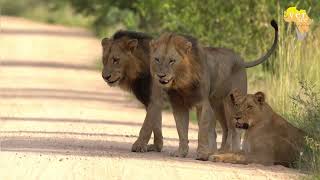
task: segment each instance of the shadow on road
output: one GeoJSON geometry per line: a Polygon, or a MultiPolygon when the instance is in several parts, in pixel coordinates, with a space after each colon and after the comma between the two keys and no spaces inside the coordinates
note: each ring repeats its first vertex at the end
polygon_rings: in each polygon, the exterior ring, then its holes
{"type": "Polygon", "coordinates": [[[106,92],[87,91],[81,90],[67,89],[63,89],[45,88],[0,88],[0,92],[6,92],[15,93],[19,92],[34,93],[40,93],[44,92],[49,93],[56,93],[71,94],[88,95],[92,95],[99,96],[97,95],[106,96],[120,96],[121,94],[122,93],[106,92]]]}
{"type": "Polygon", "coordinates": [[[13,95],[7,94],[1,94],[0,92],[0,97],[1,99],[10,98],[15,98],[34,99],[52,99],[71,100],[79,100],[92,101],[109,102],[113,104],[127,104],[128,102],[128,100],[120,100],[112,98],[104,97],[89,97],[81,96],[83,97],[77,96],[73,96],[55,95],[35,95],[37,94],[31,95],[23,95],[11,94],[13,95]]]}
{"type": "Polygon", "coordinates": [[[83,65],[79,64],[80,65],[74,64],[57,63],[53,61],[48,62],[44,60],[40,62],[33,62],[30,60],[18,61],[20,60],[2,60],[0,63],[1,66],[16,67],[37,67],[42,68],[40,67],[57,68],[65,69],[82,70],[86,70],[97,71],[97,69],[98,68],[87,65],[83,65]]]}
{"type": "Polygon", "coordinates": [[[18,29],[4,29],[0,32],[3,34],[9,35],[13,34],[11,35],[38,35],[55,36],[65,36],[69,37],[72,36],[81,37],[85,37],[92,38],[94,34],[82,31],[65,31],[41,30],[36,30],[18,29]]]}
{"type": "Polygon", "coordinates": [[[91,156],[107,156],[109,153],[114,151],[126,153],[129,151],[128,147],[131,147],[131,143],[113,141],[97,140],[90,140],[73,138],[63,137],[39,137],[19,136],[17,137],[3,137],[1,141],[1,151],[31,152],[39,152],[37,153],[45,152],[50,153],[78,155],[91,156]]]}
{"type": "Polygon", "coordinates": [[[130,101],[130,100],[122,96],[118,93],[107,93],[95,92],[75,90],[67,90],[51,89],[43,88],[45,89],[37,88],[0,88],[0,98],[4,99],[11,98],[37,99],[53,99],[70,100],[93,101],[103,102],[107,102],[113,104],[122,104],[127,106],[130,101]]]}
{"type": "MultiPolygon", "coordinates": [[[[105,140],[81,139],[65,137],[41,137],[19,136],[11,136],[7,137],[1,137],[1,151],[8,152],[25,152],[43,154],[57,154],[64,155],[85,156],[96,157],[94,156],[105,157],[112,157],[123,158],[136,159],[172,161],[178,161],[191,162],[205,164],[212,164],[212,162],[208,162],[198,161],[194,160],[195,154],[195,149],[191,148],[188,157],[190,158],[178,158],[170,157],[170,153],[177,149],[177,146],[169,146],[165,145],[163,152],[158,152],[138,153],[130,152],[131,146],[135,139],[132,139],[132,142],[123,142],[105,140]]],[[[178,146],[178,140],[176,139],[178,146]]]]}
{"type": "MultiPolygon", "coordinates": [[[[112,137],[132,138],[133,138],[135,141],[138,136],[134,135],[113,134],[105,133],[93,133],[75,132],[70,132],[52,131],[1,131],[1,134],[3,134],[5,138],[10,137],[12,136],[6,136],[6,134],[25,134],[29,135],[29,137],[36,135],[44,135],[49,136],[47,135],[57,136],[62,135],[73,136],[80,136],[84,137],[97,136],[112,137]]],[[[179,139],[175,138],[168,138],[164,137],[164,140],[173,141],[179,142],[179,139]]],[[[189,139],[189,142],[197,142],[197,140],[195,139],[189,139]]],[[[76,137],[73,139],[77,140],[77,138],[76,137]]]]}
{"type": "MultiPolygon", "coordinates": [[[[117,120],[113,120],[85,119],[65,118],[51,118],[31,117],[2,117],[4,116],[0,117],[0,121],[19,121],[24,122],[28,121],[35,122],[40,122],[59,123],[77,123],[96,124],[116,125],[135,126],[141,127],[142,126],[142,122],[140,123],[130,122],[126,122],[117,120]]],[[[177,128],[173,125],[167,125],[165,124],[161,126],[165,128],[177,128]]],[[[198,130],[195,128],[189,127],[189,130],[198,130]]]]}
{"type": "MultiPolygon", "coordinates": [[[[196,155],[195,153],[195,149],[191,148],[187,158],[177,158],[170,155],[178,146],[165,146],[163,152],[154,152],[140,153],[130,152],[130,149],[133,142],[123,142],[103,140],[94,140],[70,138],[66,137],[61,138],[57,137],[40,137],[20,136],[18,137],[7,137],[1,138],[1,151],[6,152],[20,152],[42,154],[54,154],[65,155],[72,158],[72,156],[93,157],[105,157],[121,159],[139,159],[148,161],[153,160],[174,163],[175,168],[186,168],[183,163],[192,163],[206,165],[213,165],[222,168],[226,168],[231,170],[235,167],[245,170],[252,170],[253,167],[256,170],[262,169],[261,170],[273,172],[277,171],[281,172],[281,168],[275,168],[264,166],[258,166],[254,165],[254,167],[250,166],[239,165],[224,163],[215,163],[208,161],[198,161],[194,159],[196,155]],[[178,164],[174,162],[182,162],[182,164],[178,164]]],[[[61,157],[59,161],[63,160],[61,157]]]]}

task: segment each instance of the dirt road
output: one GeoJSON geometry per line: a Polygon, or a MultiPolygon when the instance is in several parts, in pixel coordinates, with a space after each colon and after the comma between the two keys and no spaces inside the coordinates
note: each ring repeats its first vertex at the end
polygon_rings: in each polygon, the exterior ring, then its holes
{"type": "Polygon", "coordinates": [[[6,180],[17,179],[78,179],[135,179],[139,180],[168,179],[284,179],[295,179],[300,175],[297,171],[279,166],[267,167],[256,165],[236,165],[198,161],[194,160],[197,135],[197,127],[191,124],[190,135],[191,154],[185,159],[169,157],[169,154],[178,146],[178,139],[172,115],[165,112],[163,118],[164,150],[160,153],[147,153],[143,154],[130,152],[131,145],[136,139],[146,112],[125,94],[117,89],[109,88],[103,81],[99,71],[94,70],[94,65],[101,53],[100,42],[85,30],[76,28],[69,28],[38,23],[19,18],[1,17],[0,49],[0,160],[0,179],[6,180]]]}

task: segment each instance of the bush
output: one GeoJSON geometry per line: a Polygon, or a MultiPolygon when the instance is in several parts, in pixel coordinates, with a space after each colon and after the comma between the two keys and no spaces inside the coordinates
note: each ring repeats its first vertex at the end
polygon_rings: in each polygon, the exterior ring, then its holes
{"type": "Polygon", "coordinates": [[[292,97],[293,102],[293,106],[288,120],[308,134],[305,138],[306,146],[304,154],[303,154],[299,165],[301,169],[306,169],[310,170],[315,173],[320,173],[320,135],[319,137],[320,131],[320,93],[316,91],[315,86],[310,83],[302,82],[300,84],[301,88],[296,96],[292,97]]]}

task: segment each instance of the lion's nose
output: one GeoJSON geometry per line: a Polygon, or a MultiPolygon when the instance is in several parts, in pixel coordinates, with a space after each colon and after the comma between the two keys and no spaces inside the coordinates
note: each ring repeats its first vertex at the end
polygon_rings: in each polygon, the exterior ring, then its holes
{"type": "Polygon", "coordinates": [[[237,119],[237,121],[241,119],[241,117],[240,116],[236,116],[235,119],[236,121],[237,119]]]}
{"type": "Polygon", "coordinates": [[[156,75],[160,78],[162,78],[166,76],[167,75],[163,73],[159,73],[156,75]]]}
{"type": "Polygon", "coordinates": [[[102,75],[103,79],[105,80],[109,80],[111,78],[111,74],[107,75],[102,75]]]}

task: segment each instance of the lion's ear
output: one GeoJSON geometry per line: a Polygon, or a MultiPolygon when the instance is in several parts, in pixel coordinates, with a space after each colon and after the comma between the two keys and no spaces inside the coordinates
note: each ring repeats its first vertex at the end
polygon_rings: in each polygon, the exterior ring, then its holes
{"type": "Polygon", "coordinates": [[[176,36],[174,40],[177,46],[185,51],[187,54],[191,52],[192,48],[192,43],[182,36],[178,36],[180,35],[176,36]]]}
{"type": "Polygon", "coordinates": [[[156,41],[155,40],[151,40],[149,43],[149,45],[151,49],[155,49],[156,47],[156,41]]]}
{"type": "Polygon", "coordinates": [[[133,51],[137,48],[138,44],[138,40],[136,39],[129,39],[127,42],[127,48],[131,51],[133,51]]]}
{"type": "Polygon", "coordinates": [[[189,41],[187,41],[185,45],[186,52],[189,53],[191,52],[192,48],[192,43],[189,41]]]}
{"type": "Polygon", "coordinates": [[[254,94],[256,100],[261,104],[263,104],[265,101],[265,94],[262,92],[258,92],[254,94]]]}
{"type": "Polygon", "coordinates": [[[230,94],[230,98],[233,105],[236,105],[236,101],[234,95],[235,94],[230,94]]]}
{"type": "Polygon", "coordinates": [[[230,98],[233,105],[239,104],[239,100],[243,95],[241,91],[238,89],[236,88],[232,90],[230,94],[230,98]]]}
{"type": "Polygon", "coordinates": [[[110,43],[111,40],[110,39],[106,37],[107,38],[103,38],[101,42],[101,44],[103,47],[107,45],[109,43],[110,43]]]}

